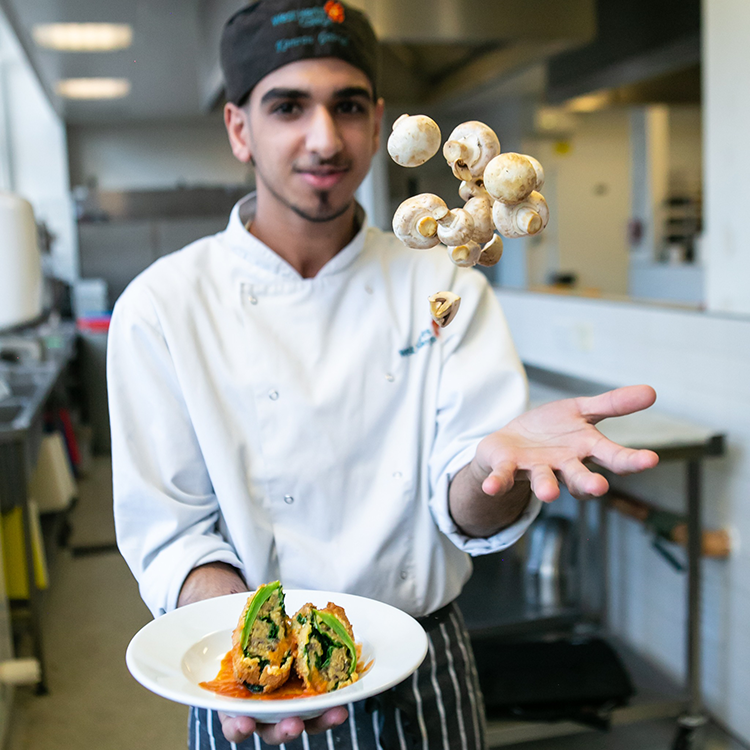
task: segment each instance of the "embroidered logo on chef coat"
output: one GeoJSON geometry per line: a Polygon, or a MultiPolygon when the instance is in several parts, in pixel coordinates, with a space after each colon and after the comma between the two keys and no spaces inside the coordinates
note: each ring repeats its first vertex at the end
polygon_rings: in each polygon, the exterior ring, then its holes
{"type": "Polygon", "coordinates": [[[399,349],[399,354],[403,357],[414,355],[418,350],[426,346],[434,344],[437,340],[436,336],[430,329],[426,329],[420,333],[417,342],[413,345],[400,350],[399,349]]]}

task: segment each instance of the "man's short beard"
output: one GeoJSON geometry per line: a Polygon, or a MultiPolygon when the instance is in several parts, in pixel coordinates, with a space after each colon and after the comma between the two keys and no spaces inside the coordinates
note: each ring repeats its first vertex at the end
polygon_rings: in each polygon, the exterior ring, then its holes
{"type": "Polygon", "coordinates": [[[323,223],[334,221],[347,212],[354,202],[353,198],[340,208],[333,210],[329,204],[329,193],[326,191],[318,191],[316,194],[318,198],[318,212],[313,214],[290,202],[277,192],[263,177],[255,164],[256,170],[256,176],[262,180],[267,189],[277,200],[303,219],[312,223],[323,223]]]}

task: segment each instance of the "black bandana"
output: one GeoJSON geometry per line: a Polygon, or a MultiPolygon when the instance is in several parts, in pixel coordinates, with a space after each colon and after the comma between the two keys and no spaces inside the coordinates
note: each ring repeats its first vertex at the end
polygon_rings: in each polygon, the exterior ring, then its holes
{"type": "Polygon", "coordinates": [[[359,11],[336,0],[259,0],[233,15],[224,27],[220,50],[220,59],[225,81],[227,100],[239,105],[260,80],[273,71],[289,63],[310,58],[334,57],[341,59],[362,70],[370,80],[375,91],[378,65],[377,40],[366,16],[359,11]]]}

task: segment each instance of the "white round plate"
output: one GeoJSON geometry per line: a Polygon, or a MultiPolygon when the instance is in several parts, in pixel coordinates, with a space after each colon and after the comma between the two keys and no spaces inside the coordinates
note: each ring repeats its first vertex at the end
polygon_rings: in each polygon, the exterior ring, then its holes
{"type": "Polygon", "coordinates": [[[267,723],[273,723],[290,716],[312,718],[333,707],[361,700],[384,691],[404,680],[420,665],[427,651],[427,636],[415,618],[387,604],[355,595],[309,590],[285,590],[285,607],[290,616],[308,601],[321,608],[331,601],[344,608],[351,623],[356,641],[362,645],[362,660],[373,665],[356,683],[329,693],[303,698],[271,700],[228,698],[200,687],[198,683],[214,679],[219,671],[221,661],[231,647],[231,635],[238,622],[249,595],[242,593],[204,600],[172,611],[148,623],[131,640],[126,653],[126,663],[131,673],[142,685],[158,695],[182,704],[217,710],[236,715],[247,715],[267,723]]]}

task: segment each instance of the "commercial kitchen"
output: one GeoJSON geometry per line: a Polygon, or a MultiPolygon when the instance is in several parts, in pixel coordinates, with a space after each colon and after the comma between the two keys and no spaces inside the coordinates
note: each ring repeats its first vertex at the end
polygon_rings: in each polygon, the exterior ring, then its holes
{"type": "MultiPolygon", "coordinates": [[[[539,0],[349,0],[368,14],[381,40],[385,118],[381,147],[357,196],[373,224],[387,231],[401,201],[427,191],[457,204],[455,179],[440,154],[416,170],[397,166],[382,146],[394,122],[404,113],[429,115],[446,136],[461,122],[478,119],[497,131],[503,150],[532,155],[543,165],[550,224],[539,234],[507,240],[500,263],[484,271],[492,284],[529,377],[531,405],[637,383],[652,385],[659,396],[652,410],[601,425],[605,434],[627,446],[657,450],[661,464],[644,474],[609,478],[611,489],[602,499],[579,502],[563,491],[512,549],[475,559],[475,572],[459,598],[478,658],[488,720],[488,746],[536,749],[750,748],[750,557],[743,540],[750,534],[750,245],[747,236],[750,176],[750,5],[744,0],[539,0]]],[[[233,205],[255,187],[253,169],[233,159],[223,122],[224,87],[217,59],[223,21],[245,4],[242,0],[48,0],[0,0],[0,749],[184,747],[188,709],[142,687],[127,670],[124,653],[132,637],[152,619],[115,542],[105,362],[110,311],[128,283],[153,262],[195,240],[223,230],[233,205]]]]}

